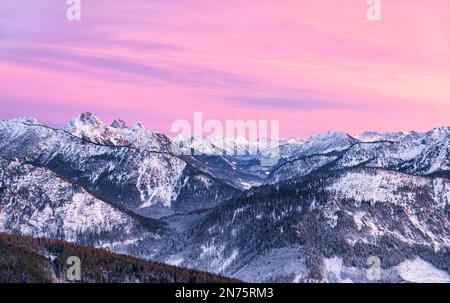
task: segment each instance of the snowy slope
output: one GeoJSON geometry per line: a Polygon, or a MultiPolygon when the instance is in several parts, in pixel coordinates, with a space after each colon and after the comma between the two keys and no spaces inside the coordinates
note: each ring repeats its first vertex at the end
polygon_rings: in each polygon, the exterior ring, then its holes
{"type": "MultiPolygon", "coordinates": [[[[344,133],[331,132],[315,136],[306,141],[291,139],[277,142],[281,152],[278,164],[272,167],[261,167],[260,162],[262,155],[226,155],[212,141],[188,142],[186,146],[209,154],[201,156],[177,155],[172,153],[172,140],[164,135],[146,130],[141,124],[129,126],[119,118],[109,126],[90,113],[83,113],[62,129],[49,128],[32,117],[0,122],[0,230],[35,236],[44,236],[97,246],[140,257],[232,276],[247,281],[283,281],[290,282],[323,281],[336,282],[367,281],[367,257],[376,256],[382,260],[382,281],[398,282],[423,280],[435,275],[444,281],[450,271],[448,264],[450,248],[450,170],[449,127],[441,127],[422,133],[416,132],[383,134],[367,133],[354,137],[344,133]]],[[[246,152],[252,143],[238,138],[228,138],[224,141],[246,152]]]]}
{"type": "Polygon", "coordinates": [[[382,281],[398,282],[408,280],[400,274],[402,262],[407,262],[416,258],[422,258],[438,271],[450,272],[447,262],[450,245],[450,181],[440,178],[433,179],[378,169],[368,169],[347,170],[296,179],[250,190],[238,197],[215,208],[207,214],[203,221],[187,231],[159,253],[156,257],[163,261],[177,260],[178,264],[227,275],[252,282],[273,281],[308,281],[353,282],[370,281],[367,275],[367,258],[377,255],[382,261],[382,281]]]}

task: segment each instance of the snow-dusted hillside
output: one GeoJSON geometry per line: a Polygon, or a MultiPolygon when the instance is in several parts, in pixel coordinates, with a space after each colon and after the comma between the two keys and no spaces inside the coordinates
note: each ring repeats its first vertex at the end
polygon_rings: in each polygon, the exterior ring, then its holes
{"type": "Polygon", "coordinates": [[[238,146],[237,150],[246,151],[245,155],[224,151],[218,148],[207,138],[200,140],[185,140],[182,146],[196,150],[205,156],[192,159],[193,165],[209,171],[212,175],[227,181],[235,186],[246,189],[250,187],[277,182],[299,176],[307,175],[314,172],[339,170],[343,168],[362,167],[371,167],[384,168],[417,175],[427,175],[450,176],[450,127],[439,127],[428,132],[392,133],[380,134],[373,132],[367,132],[355,137],[339,132],[330,132],[313,136],[308,141],[303,141],[294,139],[273,141],[269,144],[272,150],[278,150],[279,156],[278,163],[270,167],[264,167],[260,165],[261,153],[252,154],[248,152],[254,143],[237,138],[234,144],[238,146]]]}

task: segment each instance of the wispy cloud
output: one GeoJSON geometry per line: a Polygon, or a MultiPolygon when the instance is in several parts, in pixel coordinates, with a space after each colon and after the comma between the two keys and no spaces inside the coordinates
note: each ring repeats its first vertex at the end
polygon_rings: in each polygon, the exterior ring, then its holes
{"type": "Polygon", "coordinates": [[[82,22],[70,22],[65,19],[66,2],[57,0],[0,0],[0,91],[1,117],[10,117],[24,111],[31,115],[43,116],[60,123],[81,111],[93,109],[100,114],[123,116],[133,120],[144,120],[150,128],[168,129],[172,120],[188,117],[195,111],[202,110],[208,117],[221,119],[246,118],[272,118],[280,120],[283,135],[292,136],[333,129],[356,132],[371,128],[383,131],[418,128],[423,129],[448,123],[448,113],[450,109],[450,21],[448,14],[450,3],[446,0],[421,1],[417,0],[383,1],[382,21],[376,23],[366,21],[366,1],[288,0],[282,2],[273,0],[163,1],[134,0],[129,2],[104,0],[82,1],[82,22]]]}
{"type": "Polygon", "coordinates": [[[238,104],[254,108],[278,109],[305,110],[332,109],[343,109],[351,107],[351,104],[346,104],[341,102],[333,101],[320,100],[304,99],[288,99],[281,97],[277,98],[275,97],[271,98],[265,97],[257,98],[259,97],[237,97],[230,99],[238,104]]]}

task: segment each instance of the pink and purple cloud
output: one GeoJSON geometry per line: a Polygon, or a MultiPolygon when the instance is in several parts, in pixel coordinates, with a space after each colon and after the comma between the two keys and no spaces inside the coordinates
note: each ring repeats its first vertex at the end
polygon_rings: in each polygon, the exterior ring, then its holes
{"type": "Polygon", "coordinates": [[[175,0],[159,1],[132,0],[128,1],[82,0],[82,21],[73,23],[66,19],[66,0],[0,0],[0,88],[1,120],[25,115],[32,116],[53,125],[61,125],[81,112],[91,110],[107,121],[120,116],[130,122],[142,121],[148,128],[167,131],[175,119],[192,119],[193,111],[203,111],[205,118],[223,119],[279,119],[282,135],[304,137],[317,132],[336,130],[357,133],[366,130],[388,131],[395,130],[422,130],[449,124],[450,108],[450,2],[446,0],[421,1],[417,0],[382,1],[382,20],[370,23],[366,18],[366,0],[331,1],[327,0],[259,0],[237,1],[175,0]]]}

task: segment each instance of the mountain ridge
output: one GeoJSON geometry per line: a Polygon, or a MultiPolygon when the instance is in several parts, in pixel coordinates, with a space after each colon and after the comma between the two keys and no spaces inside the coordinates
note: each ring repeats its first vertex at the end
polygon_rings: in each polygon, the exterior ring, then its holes
{"type": "Polygon", "coordinates": [[[373,133],[365,133],[371,140],[364,142],[345,133],[331,132],[315,136],[310,141],[282,140],[278,144],[281,151],[278,166],[262,167],[259,163],[261,155],[218,155],[176,155],[172,153],[173,140],[163,134],[150,132],[138,124],[136,136],[123,120],[116,120],[109,126],[89,114],[80,119],[101,129],[92,134],[83,125],[82,130],[51,128],[32,118],[22,118],[11,121],[0,121],[0,231],[37,237],[49,237],[101,248],[139,258],[173,264],[229,276],[245,281],[260,282],[275,281],[298,282],[313,281],[344,281],[367,282],[365,258],[375,255],[381,258],[383,281],[409,281],[428,278],[407,269],[409,265],[445,278],[450,268],[446,261],[450,247],[450,205],[450,127],[442,127],[423,133],[416,132],[388,134],[385,140],[373,133]]]}
{"type": "Polygon", "coordinates": [[[202,283],[235,283],[240,281],[203,272],[195,271],[154,262],[146,261],[124,255],[114,254],[105,250],[80,245],[76,245],[61,241],[43,238],[36,238],[0,233],[0,282],[5,283],[70,283],[65,275],[68,268],[66,261],[71,256],[81,256],[81,280],[77,283],[202,283]],[[121,267],[120,271],[116,271],[116,267],[121,267]]]}

